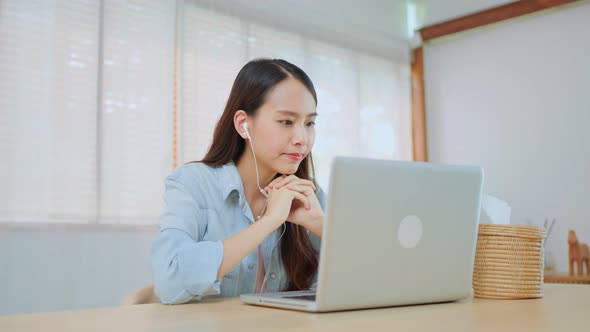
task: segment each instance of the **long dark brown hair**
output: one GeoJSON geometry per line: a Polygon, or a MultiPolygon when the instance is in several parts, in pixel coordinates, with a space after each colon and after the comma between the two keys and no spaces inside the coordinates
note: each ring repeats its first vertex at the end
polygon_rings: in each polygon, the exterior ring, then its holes
{"type": "MultiPolygon", "coordinates": [[[[312,95],[317,105],[317,96],[312,82],[305,72],[298,67],[284,60],[278,59],[257,59],[249,62],[239,72],[233,84],[227,103],[214,131],[212,143],[206,155],[201,161],[211,167],[218,167],[233,161],[236,165],[245,150],[245,141],[234,128],[233,119],[237,110],[243,110],[250,116],[255,116],[258,109],[265,102],[265,98],[271,89],[284,80],[290,77],[295,78],[305,85],[312,95]]],[[[318,253],[313,247],[307,232],[302,226],[287,222],[285,233],[281,239],[280,248],[281,258],[288,277],[288,283],[285,290],[301,290],[309,288],[318,267],[318,253]]],[[[311,180],[315,185],[313,160],[310,152],[302,161],[294,175],[302,179],[311,180]]]]}

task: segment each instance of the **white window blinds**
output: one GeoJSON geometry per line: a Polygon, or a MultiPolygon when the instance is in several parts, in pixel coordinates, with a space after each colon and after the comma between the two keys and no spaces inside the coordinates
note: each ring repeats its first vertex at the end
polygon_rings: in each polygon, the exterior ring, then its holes
{"type": "Polygon", "coordinates": [[[176,3],[168,1],[14,1],[0,1],[0,122],[2,126],[0,145],[2,150],[0,202],[0,219],[7,221],[91,222],[154,223],[161,210],[162,180],[171,170],[173,68],[176,3]]]}
{"type": "Polygon", "coordinates": [[[97,167],[97,65],[100,5],[94,1],[27,1],[7,0],[0,3],[0,219],[10,221],[40,221],[83,222],[94,219],[96,213],[97,167]]]}
{"type": "Polygon", "coordinates": [[[174,45],[176,6],[174,2],[166,0],[154,1],[131,1],[105,0],[104,5],[103,64],[102,71],[103,75],[101,88],[102,102],[99,114],[101,123],[100,140],[100,221],[136,223],[155,222],[162,209],[163,178],[171,171],[172,143],[172,126],[174,63],[174,45]]]}
{"type": "Polygon", "coordinates": [[[243,64],[244,56],[245,40],[240,20],[235,18],[200,9],[192,5],[186,4],[183,9],[182,48],[181,85],[182,89],[180,134],[181,158],[181,163],[202,159],[210,143],[215,125],[222,112],[236,75],[243,64]]]}

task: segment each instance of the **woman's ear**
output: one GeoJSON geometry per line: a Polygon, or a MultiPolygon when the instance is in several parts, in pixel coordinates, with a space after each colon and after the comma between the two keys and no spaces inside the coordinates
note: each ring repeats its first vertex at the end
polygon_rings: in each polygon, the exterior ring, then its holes
{"type": "Polygon", "coordinates": [[[247,136],[244,129],[243,124],[247,123],[248,116],[245,111],[241,110],[238,110],[234,115],[233,122],[234,120],[234,125],[235,129],[242,138],[246,139],[248,137],[247,136]]]}

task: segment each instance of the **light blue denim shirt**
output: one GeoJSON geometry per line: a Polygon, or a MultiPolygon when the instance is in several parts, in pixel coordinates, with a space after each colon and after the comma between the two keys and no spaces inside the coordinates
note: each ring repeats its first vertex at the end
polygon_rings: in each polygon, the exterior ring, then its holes
{"type": "MultiPolygon", "coordinates": [[[[201,300],[204,296],[237,296],[243,293],[254,293],[258,269],[258,259],[257,250],[253,250],[242,261],[220,280],[215,280],[223,257],[223,240],[243,230],[254,222],[253,214],[245,197],[241,177],[234,163],[230,163],[220,167],[210,167],[202,163],[191,163],[177,168],[165,181],[165,209],[160,219],[159,231],[153,242],[151,259],[156,293],[163,303],[170,304],[201,300]]],[[[287,283],[286,273],[280,260],[280,243],[277,243],[284,227],[280,227],[266,238],[262,244],[268,291],[278,291],[284,289],[287,283]]],[[[326,196],[318,185],[317,196],[321,206],[325,210],[326,196]]],[[[313,234],[309,233],[313,245],[319,253],[320,239],[313,234]]]]}

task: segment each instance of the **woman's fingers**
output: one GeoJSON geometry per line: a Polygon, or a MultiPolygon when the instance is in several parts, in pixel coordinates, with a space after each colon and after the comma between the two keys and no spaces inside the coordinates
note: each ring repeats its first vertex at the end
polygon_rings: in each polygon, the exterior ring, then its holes
{"type": "Polygon", "coordinates": [[[306,196],[301,193],[296,191],[291,190],[289,191],[293,194],[293,198],[298,200],[303,203],[305,208],[308,209],[310,209],[310,205],[309,200],[306,196]]]}
{"type": "Polygon", "coordinates": [[[294,184],[301,185],[305,185],[310,186],[313,190],[315,193],[316,187],[311,181],[303,179],[301,179],[293,175],[290,175],[275,182],[274,180],[269,186],[271,188],[279,189],[286,185],[290,185],[294,184]]]}
{"type": "Polygon", "coordinates": [[[311,203],[308,197],[300,192],[295,190],[288,189],[287,187],[284,187],[280,189],[270,189],[270,196],[268,204],[267,214],[274,216],[279,219],[285,220],[288,216],[289,212],[292,208],[292,204],[294,204],[296,200],[300,202],[308,211],[311,207],[311,203]]]}
{"type": "Polygon", "coordinates": [[[312,181],[298,178],[295,177],[295,179],[287,182],[286,180],[281,181],[278,185],[283,186],[289,184],[296,183],[306,185],[311,187],[314,192],[316,191],[316,187],[314,183],[312,181]]]}
{"type": "Polygon", "coordinates": [[[310,186],[301,184],[289,184],[285,187],[287,188],[301,193],[306,196],[308,196],[314,194],[314,192],[312,188],[310,186]]]}
{"type": "Polygon", "coordinates": [[[281,180],[274,184],[274,188],[280,189],[282,187],[286,184],[294,181],[299,180],[299,178],[293,175],[289,175],[281,179],[281,180]]]}
{"type": "Polygon", "coordinates": [[[293,175],[286,176],[284,175],[274,180],[269,184],[269,188],[274,189],[278,189],[282,188],[285,184],[299,179],[299,178],[293,175]]]}
{"type": "Polygon", "coordinates": [[[281,176],[276,178],[271,181],[264,189],[264,190],[268,192],[269,190],[273,188],[274,185],[286,177],[287,176],[283,175],[281,176]]]}

